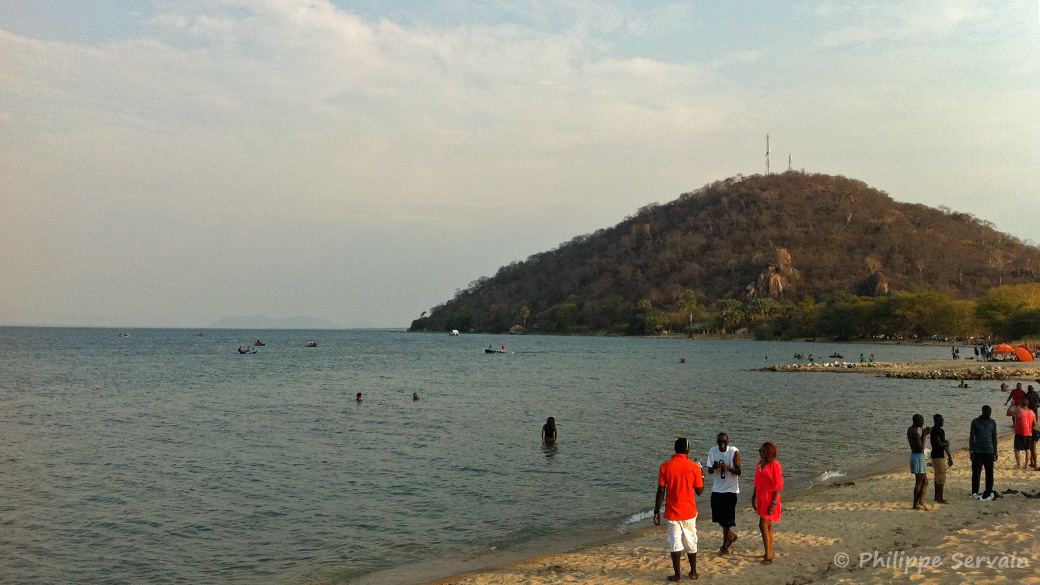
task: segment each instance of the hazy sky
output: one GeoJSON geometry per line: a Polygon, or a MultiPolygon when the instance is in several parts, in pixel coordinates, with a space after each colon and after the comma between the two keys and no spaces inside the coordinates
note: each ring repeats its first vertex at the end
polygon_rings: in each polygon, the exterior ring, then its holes
{"type": "Polygon", "coordinates": [[[0,4],[0,324],[200,327],[230,315],[315,316],[348,327],[401,326],[498,267],[619,221],[649,202],[664,202],[721,178],[765,172],[765,134],[771,134],[773,170],[785,170],[789,153],[796,169],[854,177],[901,200],[967,211],[1024,240],[1040,241],[1040,19],[1037,2],[963,0],[734,2],[569,1],[307,0],[3,0],[0,4]]]}

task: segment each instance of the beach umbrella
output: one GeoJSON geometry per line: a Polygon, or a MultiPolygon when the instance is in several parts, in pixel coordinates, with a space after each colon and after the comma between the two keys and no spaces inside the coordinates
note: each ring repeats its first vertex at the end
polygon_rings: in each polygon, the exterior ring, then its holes
{"type": "Polygon", "coordinates": [[[993,350],[993,354],[1008,354],[1015,353],[1014,348],[1007,344],[1001,344],[996,346],[993,350]]]}
{"type": "Polygon", "coordinates": [[[1034,357],[1032,352],[1029,348],[1023,345],[1015,349],[1015,353],[1018,358],[1019,362],[1030,362],[1034,361],[1034,357]]]}

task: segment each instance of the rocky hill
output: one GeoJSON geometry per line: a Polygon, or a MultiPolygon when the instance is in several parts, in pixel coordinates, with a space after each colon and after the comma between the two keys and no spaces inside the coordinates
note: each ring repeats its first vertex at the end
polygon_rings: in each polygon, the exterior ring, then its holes
{"type": "Polygon", "coordinates": [[[995,230],[988,222],[963,213],[898,202],[864,183],[838,176],[788,172],[718,181],[668,203],[648,205],[615,226],[578,237],[554,249],[502,267],[494,277],[483,277],[413,323],[412,330],[440,331],[446,329],[504,331],[516,325],[540,331],[622,332],[635,310],[652,306],[665,312],[678,311],[693,301],[705,306],[726,300],[772,299],[783,303],[838,291],[874,296],[922,288],[960,299],[975,299],[993,286],[1037,281],[1040,276],[1040,249],[995,230]]]}

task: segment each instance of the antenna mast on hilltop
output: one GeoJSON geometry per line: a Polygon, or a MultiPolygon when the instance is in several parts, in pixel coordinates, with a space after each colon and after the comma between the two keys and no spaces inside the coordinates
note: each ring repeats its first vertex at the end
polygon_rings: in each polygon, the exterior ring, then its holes
{"type": "Polygon", "coordinates": [[[765,133],[765,174],[768,175],[770,174],[770,135],[765,133]]]}
{"type": "Polygon", "coordinates": [[[793,170],[792,166],[793,162],[793,156],[791,155],[789,155],[788,170],[789,172],[793,170]]]}

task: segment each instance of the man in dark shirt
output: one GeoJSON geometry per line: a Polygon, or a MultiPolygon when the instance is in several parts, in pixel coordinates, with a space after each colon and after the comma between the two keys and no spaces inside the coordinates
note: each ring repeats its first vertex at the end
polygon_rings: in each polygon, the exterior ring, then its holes
{"type": "Polygon", "coordinates": [[[952,454],[949,448],[949,442],[946,438],[943,426],[944,420],[942,414],[934,414],[933,419],[933,426],[930,434],[931,454],[934,476],[934,502],[940,504],[948,504],[943,495],[947,467],[953,465],[952,454]]]}
{"type": "Polygon", "coordinates": [[[988,404],[982,407],[982,415],[971,422],[969,441],[969,449],[972,466],[972,491],[971,496],[981,499],[993,499],[992,491],[993,487],[993,467],[998,458],[998,451],[996,423],[991,417],[991,408],[988,404]],[[979,490],[980,476],[983,468],[985,469],[986,478],[985,491],[980,495],[979,490]]]}

